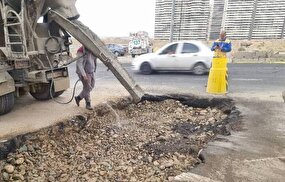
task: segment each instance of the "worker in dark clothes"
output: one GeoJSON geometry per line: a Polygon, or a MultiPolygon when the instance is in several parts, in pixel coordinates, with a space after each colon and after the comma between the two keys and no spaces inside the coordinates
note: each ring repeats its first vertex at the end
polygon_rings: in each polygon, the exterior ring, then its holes
{"type": "Polygon", "coordinates": [[[95,80],[94,73],[96,70],[96,61],[97,59],[89,50],[82,46],[78,49],[77,53],[77,57],[79,57],[79,58],[76,63],[76,72],[81,80],[83,85],[83,89],[79,95],[75,97],[75,100],[78,107],[79,105],[81,100],[85,98],[86,105],[86,109],[90,110],[94,109],[91,106],[91,102],[90,93],[94,87],[95,83],[95,80]]]}

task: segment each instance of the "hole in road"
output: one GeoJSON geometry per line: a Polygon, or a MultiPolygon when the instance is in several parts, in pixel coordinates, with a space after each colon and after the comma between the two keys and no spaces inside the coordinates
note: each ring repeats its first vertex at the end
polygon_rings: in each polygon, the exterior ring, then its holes
{"type": "Polygon", "coordinates": [[[0,165],[1,173],[0,180],[5,180],[52,181],[72,181],[77,180],[82,181],[99,180],[132,180],[143,181],[147,179],[154,180],[166,180],[171,176],[180,175],[201,162],[197,157],[199,150],[205,147],[209,141],[213,140],[217,134],[229,135],[232,127],[238,125],[239,113],[236,109],[232,100],[228,99],[215,98],[211,99],[192,96],[178,95],[158,96],[146,95],[141,103],[135,105],[127,98],[102,103],[96,107],[94,111],[85,115],[79,116],[51,127],[43,129],[37,132],[16,137],[0,144],[1,160],[0,165]]]}

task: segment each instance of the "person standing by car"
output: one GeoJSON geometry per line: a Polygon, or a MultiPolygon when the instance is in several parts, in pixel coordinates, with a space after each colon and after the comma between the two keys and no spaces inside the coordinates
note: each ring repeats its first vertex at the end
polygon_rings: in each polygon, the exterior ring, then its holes
{"type": "Polygon", "coordinates": [[[222,58],[226,58],[227,57],[227,53],[232,51],[231,41],[226,37],[226,33],[225,31],[221,31],[219,39],[216,40],[213,44],[211,50],[215,52],[214,57],[222,58]]]}
{"type": "Polygon", "coordinates": [[[79,57],[79,58],[76,63],[76,73],[78,74],[79,78],[82,82],[83,86],[83,89],[79,95],[75,97],[75,101],[78,107],[80,105],[80,101],[85,98],[86,105],[86,109],[90,110],[94,109],[91,106],[91,102],[90,93],[94,87],[95,83],[95,80],[94,73],[96,70],[96,62],[97,58],[87,49],[83,46],[82,46],[78,49],[77,53],[77,57],[79,57]]]}

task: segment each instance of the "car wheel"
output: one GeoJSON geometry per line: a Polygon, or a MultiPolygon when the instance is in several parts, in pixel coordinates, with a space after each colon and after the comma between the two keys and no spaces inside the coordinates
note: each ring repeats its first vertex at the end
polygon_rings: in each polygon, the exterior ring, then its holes
{"type": "Polygon", "coordinates": [[[132,58],[135,58],[135,54],[132,54],[132,58]]]}
{"type": "Polygon", "coordinates": [[[152,73],[153,71],[150,64],[146,62],[141,65],[140,70],[142,73],[143,74],[147,75],[152,73]]]}
{"type": "Polygon", "coordinates": [[[192,70],[195,75],[204,75],[206,72],[206,68],[204,64],[202,63],[199,63],[195,64],[195,65],[192,70]]]}
{"type": "Polygon", "coordinates": [[[116,57],[120,56],[120,53],[116,51],[114,53],[116,57]]]}

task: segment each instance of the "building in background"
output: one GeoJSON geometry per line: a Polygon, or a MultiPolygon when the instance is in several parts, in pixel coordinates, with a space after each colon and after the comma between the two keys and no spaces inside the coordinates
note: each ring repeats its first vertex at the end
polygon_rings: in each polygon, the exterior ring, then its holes
{"type": "MultiPolygon", "coordinates": [[[[214,0],[212,4],[210,4],[210,0],[176,0],[176,4],[174,23],[174,40],[201,39],[216,39],[222,29],[227,31],[228,35],[231,39],[279,39],[285,37],[285,0],[214,0]]],[[[156,0],[155,34],[155,39],[168,40],[170,36],[170,28],[171,16],[172,0],[156,0]]]]}
{"type": "Polygon", "coordinates": [[[172,4],[172,0],[156,0],[155,19],[155,31],[154,35],[155,39],[164,40],[168,40],[170,36],[171,15],[172,11],[171,12],[172,4]]]}
{"type": "Polygon", "coordinates": [[[214,3],[212,5],[210,17],[210,27],[208,32],[209,36],[208,35],[209,39],[213,40],[214,39],[218,39],[216,38],[220,36],[219,35],[221,30],[223,19],[224,14],[224,10],[225,6],[224,7],[225,0],[214,0],[214,3]]]}
{"type": "Polygon", "coordinates": [[[210,38],[213,39],[217,35],[217,31],[220,25],[220,30],[223,29],[227,32],[228,36],[232,39],[277,39],[284,38],[285,20],[285,0],[220,0],[214,0],[213,16],[211,17],[211,21],[210,38]]]}
{"type": "MultiPolygon", "coordinates": [[[[209,25],[210,7],[210,0],[176,0],[175,8],[174,25],[174,29],[173,38],[174,40],[197,39],[206,39],[209,25]]],[[[170,28],[172,12],[172,0],[156,0],[155,26],[155,39],[165,40],[169,40],[170,34],[170,28]]]]}
{"type": "Polygon", "coordinates": [[[252,25],[254,6],[255,8],[255,0],[224,0],[224,8],[222,24],[221,28],[225,30],[227,33],[228,37],[232,38],[233,39],[248,39],[249,37],[249,33],[252,25]]]}
{"type": "Polygon", "coordinates": [[[246,0],[248,1],[240,0],[224,0],[225,7],[224,10],[224,16],[222,28],[228,32],[228,36],[234,39],[278,39],[284,37],[285,10],[285,0],[246,0]]]}
{"type": "Polygon", "coordinates": [[[273,39],[284,38],[285,15],[285,1],[283,0],[255,0],[256,2],[256,9],[255,14],[253,17],[252,34],[253,35],[248,35],[253,39],[259,39],[268,38],[273,39]]]}

